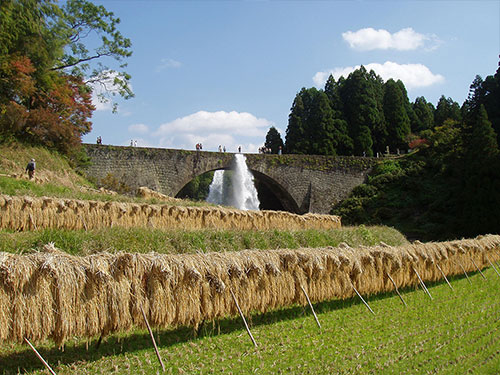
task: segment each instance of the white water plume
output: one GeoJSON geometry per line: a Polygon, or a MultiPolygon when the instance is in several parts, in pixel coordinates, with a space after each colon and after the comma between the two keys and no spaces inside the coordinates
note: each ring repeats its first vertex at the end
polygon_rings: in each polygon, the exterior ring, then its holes
{"type": "Polygon", "coordinates": [[[209,193],[207,198],[207,202],[215,204],[220,205],[224,203],[223,198],[223,190],[224,174],[224,170],[216,170],[213,175],[213,179],[209,187],[209,193]]]}
{"type": "Polygon", "coordinates": [[[209,194],[206,201],[214,204],[231,206],[243,210],[259,210],[260,204],[254,182],[253,176],[246,164],[246,159],[244,155],[240,154],[236,154],[232,170],[227,173],[223,170],[219,170],[215,171],[212,182],[209,187],[209,194]]]}
{"type": "Polygon", "coordinates": [[[257,191],[254,184],[254,179],[252,174],[246,164],[246,159],[244,155],[240,154],[235,154],[235,169],[232,182],[233,192],[233,205],[237,208],[243,210],[259,210],[260,203],[258,198],[257,191]]]}

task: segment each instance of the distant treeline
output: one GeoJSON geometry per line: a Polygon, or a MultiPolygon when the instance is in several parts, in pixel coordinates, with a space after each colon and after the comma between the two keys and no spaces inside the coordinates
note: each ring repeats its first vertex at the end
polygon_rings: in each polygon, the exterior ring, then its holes
{"type": "MultiPolygon", "coordinates": [[[[419,151],[402,159],[384,161],[373,170],[366,183],[354,189],[350,197],[334,208],[332,213],[342,216],[343,224],[377,223],[393,226],[412,238],[429,240],[458,238],[488,233],[500,233],[498,222],[500,215],[500,153],[498,147],[498,136],[500,132],[500,67],[496,73],[483,79],[477,75],[471,85],[468,98],[460,108],[453,102],[442,97],[433,115],[433,120],[412,130],[420,137],[412,146],[419,151]],[[442,111],[446,107],[450,112],[442,111]]],[[[412,105],[413,111],[417,116],[418,100],[412,105]]],[[[373,134],[368,127],[363,134],[373,134]]],[[[359,113],[363,112],[365,107],[359,106],[359,113]]],[[[372,145],[372,151],[380,148],[372,145]]]]}
{"type": "Polygon", "coordinates": [[[372,70],[368,72],[362,65],[346,78],[341,77],[336,81],[331,74],[323,89],[303,88],[297,93],[290,111],[283,152],[300,154],[341,155],[371,156],[386,152],[388,146],[391,153],[395,153],[398,149],[405,151],[427,135],[425,132],[444,125],[461,126],[468,114],[471,100],[476,104],[483,103],[497,135],[500,130],[500,124],[498,88],[498,77],[489,76],[483,81],[478,75],[471,86],[471,96],[462,107],[451,98],[441,96],[436,107],[423,97],[417,97],[412,104],[408,98],[406,89],[402,81],[390,79],[386,82],[372,70]]]}

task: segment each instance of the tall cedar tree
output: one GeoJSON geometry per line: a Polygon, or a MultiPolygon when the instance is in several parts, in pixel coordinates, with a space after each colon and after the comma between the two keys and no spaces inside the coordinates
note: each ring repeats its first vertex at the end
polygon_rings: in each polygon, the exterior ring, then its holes
{"type": "Polygon", "coordinates": [[[465,112],[472,112],[476,115],[481,104],[483,104],[486,110],[490,122],[497,135],[497,142],[500,142],[500,61],[499,63],[499,67],[496,72],[496,74],[487,76],[483,81],[481,77],[477,75],[471,86],[468,99],[464,104],[465,112]]]}
{"type": "Polygon", "coordinates": [[[304,150],[308,148],[305,136],[306,129],[304,124],[305,112],[304,103],[300,94],[306,89],[304,88],[296,95],[289,115],[288,126],[286,130],[285,143],[285,149],[286,153],[295,154],[304,154],[304,150]]]}
{"type": "Polygon", "coordinates": [[[356,70],[350,74],[341,87],[340,92],[344,108],[344,112],[349,128],[349,135],[353,141],[355,155],[361,155],[372,156],[374,143],[373,134],[378,134],[377,145],[378,149],[384,143],[382,139],[385,135],[383,115],[379,101],[381,97],[380,92],[377,88],[380,81],[373,79],[375,75],[370,75],[362,65],[361,68],[356,70]]]}
{"type": "Polygon", "coordinates": [[[353,142],[348,133],[348,125],[344,115],[344,108],[340,94],[340,89],[345,80],[342,76],[337,82],[331,74],[326,82],[324,91],[329,99],[334,118],[334,126],[338,133],[337,137],[338,139],[336,150],[338,155],[352,155],[354,147],[353,142]]]}
{"type": "Polygon", "coordinates": [[[497,136],[490,123],[484,105],[480,104],[473,124],[465,125],[471,129],[465,133],[463,142],[465,150],[463,174],[463,184],[462,195],[459,204],[463,201],[463,206],[460,231],[466,235],[473,235],[498,232],[498,218],[500,214],[500,172],[500,166],[497,136]]]}
{"type": "Polygon", "coordinates": [[[443,94],[439,100],[434,114],[434,118],[435,122],[434,124],[436,127],[444,125],[446,120],[451,120],[457,124],[461,122],[462,117],[460,107],[458,103],[451,98],[446,98],[443,94]]]}
{"type": "Polygon", "coordinates": [[[401,80],[397,80],[396,82],[398,86],[399,86],[403,97],[404,105],[406,112],[410,122],[410,131],[411,133],[412,124],[415,124],[417,121],[417,117],[412,104],[409,99],[408,94],[406,88],[404,84],[401,80]]]}
{"type": "Polygon", "coordinates": [[[411,123],[411,131],[416,134],[426,130],[434,128],[434,107],[432,103],[428,103],[425,98],[422,96],[416,98],[414,103],[412,105],[415,115],[416,121],[411,123]]]}
{"type": "Polygon", "coordinates": [[[387,139],[387,144],[393,152],[397,149],[406,149],[409,135],[410,135],[410,120],[407,113],[404,94],[399,84],[392,79],[390,79],[385,83],[384,106],[384,112],[388,136],[387,139]]]}
{"type": "Polygon", "coordinates": [[[265,145],[264,144],[265,147],[270,149],[272,154],[278,154],[280,147],[283,151],[284,144],[280,134],[276,128],[275,127],[271,127],[268,132],[266,136],[265,145]]]}
{"type": "Polygon", "coordinates": [[[287,153],[313,154],[324,155],[335,155],[339,153],[346,154],[352,149],[351,142],[347,134],[346,121],[335,118],[335,112],[331,107],[330,100],[324,91],[313,88],[307,89],[303,88],[297,95],[289,118],[289,124],[287,129],[286,146],[287,153]]]}

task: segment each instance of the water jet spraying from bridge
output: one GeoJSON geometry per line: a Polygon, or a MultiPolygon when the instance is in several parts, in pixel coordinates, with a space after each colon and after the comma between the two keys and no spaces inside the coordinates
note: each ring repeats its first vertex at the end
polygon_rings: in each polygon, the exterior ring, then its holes
{"type": "Polygon", "coordinates": [[[209,189],[208,202],[216,204],[227,205],[243,210],[259,210],[260,204],[254,182],[253,176],[246,164],[246,159],[244,155],[240,154],[236,154],[231,172],[226,174],[224,170],[219,170],[215,171],[213,179],[209,189]]]}

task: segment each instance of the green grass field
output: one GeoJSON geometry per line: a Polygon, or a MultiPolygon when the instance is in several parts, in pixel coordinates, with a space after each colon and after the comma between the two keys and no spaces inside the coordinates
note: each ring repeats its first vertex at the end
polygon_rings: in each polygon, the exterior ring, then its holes
{"type": "Polygon", "coordinates": [[[50,242],[54,242],[55,246],[73,255],[86,255],[103,251],[115,253],[119,251],[146,253],[153,251],[160,253],[182,253],[236,251],[250,248],[261,249],[338,246],[342,241],[353,247],[362,245],[367,246],[377,245],[382,241],[394,247],[408,243],[404,236],[393,228],[383,227],[360,227],[346,227],[330,230],[306,230],[294,231],[272,230],[267,231],[215,230],[211,229],[199,230],[168,230],[137,228],[128,229],[116,227],[99,230],[87,231],[81,230],[77,231],[52,229],[22,232],[0,230],[0,252],[28,253],[34,250],[41,250],[44,245],[50,242]]]}
{"type": "MultiPolygon", "coordinates": [[[[479,274],[470,275],[472,286],[465,277],[451,279],[453,291],[444,282],[429,286],[433,301],[421,290],[406,290],[403,296],[409,307],[404,307],[396,294],[373,296],[367,300],[376,315],[371,315],[358,298],[341,301],[322,302],[314,305],[322,326],[321,333],[309,309],[296,306],[265,314],[250,316],[250,327],[259,347],[254,348],[239,317],[205,324],[197,336],[191,328],[180,328],[168,331],[155,331],[161,354],[168,374],[430,374],[498,374],[500,367],[500,306],[499,293],[500,279],[492,269],[487,269],[485,281],[479,274]]],[[[68,343],[63,352],[49,344],[38,346],[41,353],[58,374],[160,374],[161,370],[147,332],[137,331],[106,338],[97,350],[94,339],[86,350],[86,342],[75,340],[68,343]]],[[[47,372],[27,346],[8,344],[0,347],[0,367],[3,374],[42,374],[47,372]]]]}

